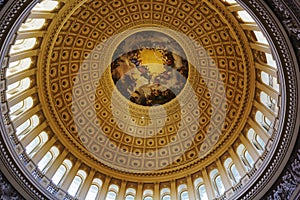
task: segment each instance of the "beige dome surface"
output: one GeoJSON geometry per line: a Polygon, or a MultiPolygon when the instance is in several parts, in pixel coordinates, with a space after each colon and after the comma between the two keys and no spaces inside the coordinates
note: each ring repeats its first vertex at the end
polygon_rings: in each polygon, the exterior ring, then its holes
{"type": "Polygon", "coordinates": [[[114,170],[151,176],[162,172],[168,174],[184,169],[195,171],[201,166],[208,164],[210,159],[232,144],[244,126],[250,110],[254,91],[250,85],[254,80],[252,52],[243,31],[239,26],[236,16],[227,12],[223,3],[211,1],[185,3],[181,1],[156,1],[144,3],[129,1],[87,1],[77,8],[73,8],[71,16],[63,16],[63,22],[58,18],[56,25],[60,27],[49,34],[51,39],[46,41],[48,49],[43,50],[42,63],[39,70],[40,98],[45,104],[43,110],[53,130],[65,146],[88,163],[114,170]],[[113,61],[113,53],[117,51],[130,52],[146,44],[154,48],[158,45],[162,49],[170,49],[170,38],[177,42],[186,56],[189,68],[187,81],[183,89],[171,101],[159,106],[144,106],[135,104],[120,94],[113,82],[110,65],[113,61]],[[148,30],[153,40],[144,37],[134,38],[129,41],[125,38],[148,30]],[[128,45],[122,48],[117,46],[126,39],[128,45]]]}

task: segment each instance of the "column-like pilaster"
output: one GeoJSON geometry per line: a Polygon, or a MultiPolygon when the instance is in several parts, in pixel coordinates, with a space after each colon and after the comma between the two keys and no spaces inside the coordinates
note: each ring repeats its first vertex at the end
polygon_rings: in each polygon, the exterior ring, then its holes
{"type": "Polygon", "coordinates": [[[93,181],[95,173],[95,170],[93,169],[91,169],[79,192],[78,199],[85,199],[86,196],[93,181]]]}
{"type": "Polygon", "coordinates": [[[68,153],[68,150],[66,149],[64,149],[62,153],[57,157],[53,163],[50,168],[49,167],[45,174],[46,177],[53,177],[53,176],[58,169],[61,164],[66,157],[68,153]]]}
{"type": "Polygon", "coordinates": [[[56,137],[52,137],[49,141],[46,142],[32,158],[31,160],[35,163],[38,163],[43,157],[50,149],[54,144],[56,141],[57,140],[56,137]]]}
{"type": "Polygon", "coordinates": [[[202,172],[203,180],[207,194],[208,199],[214,199],[215,195],[214,194],[213,187],[211,183],[211,179],[210,179],[206,169],[203,169],[202,172]]]}
{"type": "Polygon", "coordinates": [[[138,183],[136,194],[136,199],[142,199],[143,197],[143,184],[142,183],[138,183]]]}
{"type": "Polygon", "coordinates": [[[221,162],[220,159],[217,159],[216,162],[219,173],[221,177],[222,182],[224,186],[225,190],[226,191],[230,189],[232,185],[227,173],[226,172],[224,168],[224,166],[221,162]]]}
{"type": "Polygon", "coordinates": [[[254,162],[259,158],[259,153],[257,151],[246,137],[242,134],[241,133],[240,137],[239,137],[242,142],[245,146],[248,151],[254,162]]]}
{"type": "Polygon", "coordinates": [[[99,198],[97,199],[102,200],[104,200],[105,199],[108,192],[110,181],[111,183],[111,177],[105,177],[105,180],[101,188],[99,198]]]}
{"type": "Polygon", "coordinates": [[[122,181],[119,192],[117,198],[119,200],[124,200],[125,199],[126,187],[127,182],[124,180],[122,180],[122,181]]]}
{"type": "Polygon", "coordinates": [[[245,174],[246,175],[247,172],[240,159],[237,154],[233,149],[232,147],[229,147],[228,151],[240,175],[242,178],[245,174]]]}
{"type": "Polygon", "coordinates": [[[176,185],[176,181],[174,180],[172,180],[171,183],[171,199],[174,200],[178,200],[178,194],[176,185]]]}

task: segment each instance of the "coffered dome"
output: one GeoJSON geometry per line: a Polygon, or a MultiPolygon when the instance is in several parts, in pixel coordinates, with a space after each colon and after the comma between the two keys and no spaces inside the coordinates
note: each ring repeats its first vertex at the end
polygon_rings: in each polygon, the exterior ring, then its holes
{"type": "MultiPolygon", "coordinates": [[[[136,0],[101,0],[53,1],[46,0],[29,4],[14,29],[15,37],[9,37],[10,45],[4,55],[5,67],[2,71],[3,83],[1,98],[2,118],[5,125],[4,139],[14,153],[18,163],[26,172],[26,178],[39,188],[34,198],[69,199],[192,199],[223,199],[252,198],[258,194],[252,188],[260,188],[276,170],[275,163],[288,152],[288,143],[292,144],[297,136],[294,132],[298,127],[290,129],[291,135],[283,131],[288,127],[281,124],[291,116],[286,116],[287,106],[298,106],[289,99],[287,81],[290,76],[284,71],[289,62],[279,58],[287,55],[277,47],[281,40],[285,41],[283,36],[276,36],[277,27],[269,27],[257,22],[270,14],[266,13],[247,12],[244,8],[263,8],[264,4],[254,3],[239,4],[230,0],[205,0],[201,1],[157,0],[148,1],[136,0]],[[275,152],[284,152],[280,156],[275,152]]],[[[297,62],[289,55],[290,61],[297,62]]],[[[296,118],[290,122],[296,124],[296,118]]]]}

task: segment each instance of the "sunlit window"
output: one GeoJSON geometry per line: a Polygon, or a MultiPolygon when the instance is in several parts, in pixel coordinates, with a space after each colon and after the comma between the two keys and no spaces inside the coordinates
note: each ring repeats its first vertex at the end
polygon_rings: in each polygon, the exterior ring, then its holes
{"type": "Polygon", "coordinates": [[[126,195],[126,196],[125,200],[134,200],[134,196],[132,195],[126,195]]]}
{"type": "Polygon", "coordinates": [[[208,198],[205,186],[203,184],[199,186],[198,189],[200,200],[208,200],[208,198]]]}
{"type": "Polygon", "coordinates": [[[268,53],[265,53],[267,61],[267,64],[272,67],[277,68],[277,66],[275,60],[274,60],[272,55],[268,53]]]}
{"type": "Polygon", "coordinates": [[[136,194],[136,190],[133,188],[127,188],[126,192],[126,196],[125,200],[134,200],[134,198],[136,194]]]}
{"type": "Polygon", "coordinates": [[[10,108],[10,113],[11,119],[13,119],[18,116],[22,113],[29,109],[33,106],[33,101],[32,97],[27,97],[27,98],[11,107],[10,108]]]}
{"type": "Polygon", "coordinates": [[[106,200],[115,200],[117,195],[114,191],[110,191],[107,193],[106,200]]]}
{"type": "Polygon", "coordinates": [[[168,188],[163,188],[161,191],[160,195],[162,200],[170,200],[170,189],[168,188]]]}
{"type": "Polygon", "coordinates": [[[46,154],[39,162],[37,166],[42,172],[51,162],[52,161],[58,156],[59,152],[58,148],[56,147],[52,147],[46,154]]]}
{"type": "Polygon", "coordinates": [[[260,95],[260,100],[262,103],[264,105],[271,110],[275,112],[277,110],[276,101],[276,100],[271,97],[264,92],[261,92],[260,95]]]}
{"type": "Polygon", "coordinates": [[[106,200],[115,200],[117,196],[117,194],[119,190],[119,186],[115,185],[116,184],[112,184],[109,186],[109,190],[108,190],[109,192],[107,193],[106,200]]]}
{"type": "Polygon", "coordinates": [[[248,171],[250,171],[254,164],[254,162],[248,151],[246,149],[244,145],[242,144],[240,144],[237,149],[237,152],[243,164],[247,170],[248,171]]]}
{"type": "Polygon", "coordinates": [[[16,53],[32,49],[35,46],[36,42],[36,38],[28,38],[24,39],[16,40],[14,46],[13,44],[10,50],[10,54],[16,53]]]}
{"type": "Polygon", "coordinates": [[[16,128],[16,134],[21,141],[21,139],[22,137],[26,135],[26,133],[27,133],[39,124],[39,119],[37,115],[33,115],[30,119],[26,120],[26,121],[16,128]]]}
{"type": "Polygon", "coordinates": [[[167,194],[163,196],[162,199],[163,200],[171,200],[171,196],[168,194],[167,194]]]}
{"type": "Polygon", "coordinates": [[[72,162],[69,160],[67,159],[63,161],[63,162],[57,170],[53,176],[52,179],[51,179],[54,184],[59,185],[63,178],[68,172],[71,168],[72,166],[72,162]]]}
{"type": "Polygon", "coordinates": [[[250,129],[249,130],[247,136],[248,139],[258,152],[261,154],[263,153],[265,147],[265,143],[261,138],[260,136],[256,134],[252,128],[250,129]]]}
{"type": "Polygon", "coordinates": [[[87,194],[85,198],[87,200],[94,200],[96,199],[100,189],[102,185],[102,180],[101,180],[97,178],[96,177],[93,181],[92,185],[91,185],[87,194]]]}
{"type": "Polygon", "coordinates": [[[255,120],[267,131],[269,130],[272,124],[272,122],[259,111],[256,112],[255,120]]]}
{"type": "Polygon", "coordinates": [[[31,18],[28,18],[25,23],[22,24],[19,30],[19,31],[23,31],[38,30],[42,28],[45,22],[45,19],[41,18],[38,19],[34,18],[35,19],[31,18]]]}
{"type": "Polygon", "coordinates": [[[247,161],[250,165],[252,168],[254,164],[254,162],[248,151],[246,149],[245,153],[245,157],[247,161]]]}
{"type": "Polygon", "coordinates": [[[225,191],[224,185],[223,184],[221,178],[217,169],[215,169],[210,172],[210,176],[212,183],[213,186],[215,191],[215,194],[218,196],[222,195],[225,191]]]}
{"type": "Polygon", "coordinates": [[[178,186],[178,194],[180,198],[180,200],[188,200],[188,198],[187,185],[186,184],[182,184],[178,186]]]}
{"type": "Polygon", "coordinates": [[[255,22],[252,17],[247,13],[249,12],[242,10],[244,11],[239,11],[237,12],[240,18],[245,22],[255,22]]]}
{"type": "Polygon", "coordinates": [[[180,195],[180,199],[183,200],[189,200],[188,192],[187,191],[183,191],[180,195]]]}
{"type": "Polygon", "coordinates": [[[153,196],[152,198],[153,194],[153,191],[148,189],[146,190],[144,190],[143,195],[143,200],[153,200],[153,196]]]}
{"type": "Polygon", "coordinates": [[[265,44],[268,44],[268,41],[267,40],[261,31],[253,31],[256,37],[258,42],[265,44]]]}
{"type": "Polygon", "coordinates": [[[79,170],[77,173],[77,174],[74,178],[70,186],[69,185],[68,193],[73,196],[75,197],[77,193],[78,192],[80,187],[84,181],[86,177],[86,172],[82,170],[79,170]]]}
{"type": "Polygon", "coordinates": [[[99,190],[98,186],[94,185],[91,185],[87,194],[86,199],[87,200],[95,200],[99,191],[99,190]]]}
{"type": "Polygon", "coordinates": [[[37,4],[32,10],[35,11],[50,11],[54,10],[57,6],[58,5],[58,1],[50,0],[46,0],[42,1],[43,2],[37,4]]]}
{"type": "Polygon", "coordinates": [[[232,185],[234,185],[239,182],[240,178],[239,172],[237,171],[236,167],[231,158],[227,158],[224,163],[224,166],[230,179],[232,183],[232,185]]]}
{"type": "Polygon", "coordinates": [[[76,175],[73,180],[68,190],[68,193],[73,196],[75,196],[83,180],[82,179],[82,178],[77,175],[76,175]]]}
{"type": "Polygon", "coordinates": [[[65,165],[61,165],[57,170],[52,179],[52,182],[57,185],[58,185],[58,184],[65,174],[67,170],[66,166],[65,165]]]}
{"type": "Polygon", "coordinates": [[[48,140],[48,135],[47,133],[43,131],[44,132],[42,132],[37,136],[27,145],[25,149],[27,154],[29,155],[29,157],[35,156],[34,155],[39,148],[48,140]]]}
{"type": "Polygon", "coordinates": [[[31,84],[30,78],[25,78],[19,81],[17,81],[7,86],[7,92],[6,90],[7,98],[9,98],[17,93],[25,90],[29,88],[30,86],[30,82],[31,84]]]}
{"type": "Polygon", "coordinates": [[[6,72],[6,75],[9,76],[25,70],[29,68],[31,64],[31,58],[26,58],[13,62],[10,63],[8,68],[6,72]]]}
{"type": "Polygon", "coordinates": [[[261,78],[263,83],[271,87],[277,91],[278,93],[279,91],[279,84],[277,82],[277,78],[274,77],[262,71],[261,74],[261,78]]]}
{"type": "Polygon", "coordinates": [[[230,4],[236,4],[236,1],[234,0],[226,0],[224,1],[230,4]]]}

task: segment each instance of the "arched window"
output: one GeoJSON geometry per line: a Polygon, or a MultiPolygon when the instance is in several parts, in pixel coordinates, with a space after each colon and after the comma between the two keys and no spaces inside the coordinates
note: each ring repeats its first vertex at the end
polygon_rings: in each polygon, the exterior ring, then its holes
{"type": "Polygon", "coordinates": [[[57,147],[53,146],[44,156],[39,162],[37,166],[38,166],[38,167],[41,171],[45,170],[45,168],[49,166],[51,162],[53,162],[59,154],[59,151],[57,147]]]}
{"type": "Polygon", "coordinates": [[[224,185],[223,184],[221,178],[217,169],[215,169],[211,171],[210,174],[211,181],[215,191],[215,194],[218,196],[222,195],[225,191],[224,185]]]}
{"type": "Polygon", "coordinates": [[[109,187],[108,194],[107,192],[106,200],[116,200],[117,194],[119,190],[119,186],[115,185],[116,184],[111,184],[109,187]]]}
{"type": "Polygon", "coordinates": [[[279,84],[277,82],[277,78],[274,77],[269,74],[265,73],[267,72],[262,71],[261,74],[261,79],[263,83],[271,87],[277,91],[278,93],[279,91],[279,84]]]}
{"type": "Polygon", "coordinates": [[[272,122],[259,111],[257,111],[256,114],[255,118],[258,123],[267,131],[269,131],[270,128],[272,124],[272,122]]]}
{"type": "Polygon", "coordinates": [[[162,200],[171,200],[171,196],[169,194],[165,194],[167,195],[162,196],[162,200]]]}
{"type": "Polygon", "coordinates": [[[153,200],[153,191],[149,189],[145,189],[147,190],[144,190],[143,195],[143,200],[153,200]]]}
{"type": "Polygon", "coordinates": [[[161,199],[162,200],[170,200],[171,199],[170,194],[170,189],[168,188],[163,188],[160,193],[161,199]]]}
{"type": "Polygon", "coordinates": [[[58,1],[50,0],[44,0],[37,4],[36,5],[32,10],[35,11],[51,11],[55,9],[58,5],[59,2],[58,1]]]}
{"type": "Polygon", "coordinates": [[[25,38],[27,39],[22,39],[16,40],[14,46],[13,44],[10,50],[10,54],[12,54],[28,50],[32,49],[35,45],[37,40],[35,39],[37,38],[25,38]]]}
{"type": "Polygon", "coordinates": [[[91,185],[87,194],[85,198],[87,200],[94,200],[96,199],[102,185],[102,180],[101,180],[97,178],[95,178],[92,183],[92,185],[91,185]]]}
{"type": "Polygon", "coordinates": [[[254,162],[248,151],[246,150],[244,145],[242,144],[240,144],[237,149],[237,153],[239,156],[242,162],[247,170],[248,171],[250,171],[254,164],[254,162]]]}
{"type": "Polygon", "coordinates": [[[224,163],[224,166],[229,177],[232,183],[232,185],[234,185],[239,182],[240,178],[241,178],[239,173],[236,168],[236,167],[231,158],[227,158],[224,163]]]}
{"type": "Polygon", "coordinates": [[[182,184],[178,186],[178,192],[180,199],[181,200],[188,200],[189,198],[187,189],[187,185],[186,184],[182,184]]]}
{"type": "Polygon", "coordinates": [[[255,31],[257,30],[253,31],[256,37],[257,41],[257,42],[265,44],[268,44],[268,42],[266,38],[261,31],[255,31]]]}
{"type": "Polygon", "coordinates": [[[84,199],[89,200],[95,200],[99,191],[99,187],[96,185],[91,185],[88,192],[86,198],[84,199]]]}
{"type": "Polygon", "coordinates": [[[126,195],[124,196],[126,196],[125,200],[134,200],[136,194],[136,190],[133,188],[128,188],[126,191],[126,195]]]}
{"type": "Polygon", "coordinates": [[[42,28],[45,23],[46,20],[42,18],[28,18],[25,23],[22,24],[19,30],[20,31],[27,31],[38,30],[42,28]]]}
{"type": "Polygon", "coordinates": [[[27,98],[14,105],[11,107],[10,108],[10,115],[12,120],[17,117],[21,114],[30,109],[33,105],[33,98],[31,97],[27,97],[27,98]]]}
{"type": "Polygon", "coordinates": [[[73,196],[75,197],[77,194],[84,181],[86,177],[86,172],[82,170],[79,170],[77,173],[77,174],[74,178],[70,186],[69,185],[68,193],[73,196]]]}
{"type": "Polygon", "coordinates": [[[267,62],[268,65],[274,68],[277,68],[276,62],[273,58],[273,56],[269,53],[265,53],[267,62]]]}
{"type": "Polygon", "coordinates": [[[25,78],[19,81],[17,81],[13,83],[8,85],[7,88],[6,94],[8,99],[13,96],[22,91],[24,91],[29,88],[31,83],[30,78],[26,77],[28,78],[25,78]]]}
{"type": "Polygon", "coordinates": [[[264,105],[268,108],[274,112],[277,110],[276,101],[276,100],[272,98],[264,92],[260,92],[260,100],[262,103],[264,105]]]}
{"type": "Polygon", "coordinates": [[[181,191],[180,198],[182,200],[189,200],[189,198],[188,191],[183,191],[182,193],[181,191]]]}
{"type": "Polygon", "coordinates": [[[203,179],[201,178],[197,178],[194,182],[195,187],[198,192],[200,200],[208,200],[208,199],[205,186],[204,185],[203,179]]]}
{"type": "Polygon", "coordinates": [[[229,4],[237,4],[235,0],[223,0],[229,4]]]}
{"type": "Polygon", "coordinates": [[[247,11],[243,10],[244,11],[238,11],[237,13],[244,23],[245,22],[255,22],[251,16],[249,15],[247,11]]]}
{"type": "Polygon", "coordinates": [[[254,162],[248,151],[246,149],[245,153],[245,157],[247,161],[250,165],[252,168],[254,164],[254,162]]]}
{"type": "Polygon", "coordinates": [[[26,58],[13,62],[10,63],[8,68],[6,72],[6,76],[9,77],[9,76],[25,70],[29,68],[31,64],[32,61],[31,58],[26,58]]]}
{"type": "Polygon", "coordinates": [[[57,185],[58,185],[61,180],[66,173],[67,172],[67,168],[66,166],[62,164],[57,170],[53,177],[52,178],[52,182],[57,185]]]}
{"type": "Polygon", "coordinates": [[[198,192],[199,194],[200,200],[208,200],[208,198],[205,186],[203,185],[205,184],[201,184],[198,188],[198,192]]]}
{"type": "Polygon", "coordinates": [[[72,166],[72,162],[70,160],[66,159],[67,160],[64,160],[62,164],[60,166],[55,173],[52,178],[52,182],[57,185],[59,185],[61,181],[65,176],[71,168],[72,166]]]}
{"type": "Polygon", "coordinates": [[[128,196],[127,194],[125,200],[134,200],[134,196],[129,194],[128,196]]]}
{"type": "Polygon", "coordinates": [[[26,146],[25,150],[29,157],[32,158],[32,157],[45,142],[48,141],[48,135],[47,133],[43,131],[44,132],[42,132],[37,136],[26,146]]]}
{"type": "Polygon", "coordinates": [[[16,135],[17,135],[19,140],[20,140],[31,130],[36,127],[39,123],[39,117],[37,115],[33,115],[30,119],[26,120],[26,121],[16,128],[16,135]]]}
{"type": "Polygon", "coordinates": [[[265,143],[261,138],[260,136],[256,134],[252,128],[248,130],[247,137],[248,139],[258,152],[261,154],[264,152],[265,147],[265,143]]]}
{"type": "Polygon", "coordinates": [[[117,195],[116,192],[112,191],[110,191],[107,193],[106,200],[115,200],[117,195]]]}

